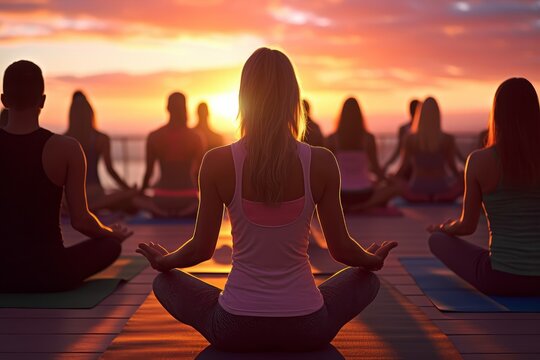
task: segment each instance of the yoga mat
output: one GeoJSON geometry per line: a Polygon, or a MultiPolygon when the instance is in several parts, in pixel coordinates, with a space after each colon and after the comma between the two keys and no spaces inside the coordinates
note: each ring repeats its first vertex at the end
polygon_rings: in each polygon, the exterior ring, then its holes
{"type": "Polygon", "coordinates": [[[109,267],[89,278],[89,280],[98,279],[106,279],[110,278],[119,279],[126,281],[129,281],[149,266],[148,261],[142,256],[136,255],[134,256],[124,256],[120,257],[109,267]]]}
{"type": "Polygon", "coordinates": [[[400,258],[400,261],[424,293],[439,310],[447,312],[540,312],[540,297],[514,297],[488,296],[480,292],[466,282],[455,274],[436,258],[428,257],[413,257],[411,258],[400,258]]]}
{"type": "Polygon", "coordinates": [[[107,297],[112,294],[121,282],[130,280],[148,266],[147,260],[137,257],[121,257],[108,268],[85,281],[82,285],[77,288],[68,291],[41,293],[4,293],[0,294],[0,308],[33,308],[56,309],[86,309],[94,307],[107,297]]]}
{"type": "Polygon", "coordinates": [[[390,203],[394,206],[399,207],[397,208],[404,207],[461,207],[463,204],[457,201],[441,202],[411,202],[401,197],[395,197],[390,203]]]}
{"type": "Polygon", "coordinates": [[[188,224],[194,224],[196,219],[195,216],[175,218],[156,218],[144,213],[139,213],[125,220],[127,224],[136,225],[165,225],[188,224]]]}
{"type": "MultiPolygon", "coordinates": [[[[151,358],[198,359],[363,359],[461,359],[460,355],[448,338],[423,313],[396,290],[383,281],[380,292],[374,302],[360,315],[344,326],[328,348],[318,352],[287,354],[289,353],[253,353],[245,354],[225,353],[211,347],[205,339],[192,328],[175,320],[163,309],[152,293],[129,321],[104,354],[102,359],[147,359],[151,358]]],[[[223,286],[226,277],[203,278],[216,286],[223,286]]]]}

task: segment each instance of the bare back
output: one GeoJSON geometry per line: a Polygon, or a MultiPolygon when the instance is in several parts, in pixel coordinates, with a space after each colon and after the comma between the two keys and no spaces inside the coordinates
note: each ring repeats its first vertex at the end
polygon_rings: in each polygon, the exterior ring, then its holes
{"type": "Polygon", "coordinates": [[[194,130],[179,126],[167,125],[149,134],[147,145],[147,172],[150,171],[148,167],[152,167],[155,161],[159,162],[161,174],[160,178],[155,185],[156,188],[169,189],[183,189],[196,187],[196,173],[201,161],[204,149],[202,141],[199,134],[194,130]]]}

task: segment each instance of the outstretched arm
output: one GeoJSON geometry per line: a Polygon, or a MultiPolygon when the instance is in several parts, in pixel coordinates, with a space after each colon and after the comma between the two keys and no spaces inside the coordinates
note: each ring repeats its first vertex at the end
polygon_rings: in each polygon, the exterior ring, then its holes
{"type": "Polygon", "coordinates": [[[381,181],[385,179],[385,175],[383,169],[380,167],[378,159],[377,148],[374,135],[369,135],[367,143],[367,154],[369,159],[371,171],[377,176],[377,181],[381,181]]]}
{"type": "Polygon", "coordinates": [[[86,161],[84,153],[79,143],[72,139],[64,137],[63,142],[64,152],[67,157],[67,168],[65,184],[65,193],[70,213],[72,226],[81,233],[92,238],[114,237],[122,241],[133,233],[121,225],[116,225],[109,227],[102,224],[99,220],[88,208],[86,193],[86,161]]]}
{"type": "Polygon", "coordinates": [[[112,163],[111,154],[110,143],[110,139],[107,135],[103,135],[102,142],[102,149],[103,159],[105,163],[108,172],[112,178],[113,178],[120,188],[125,189],[129,189],[129,185],[121,178],[115,170],[112,163]]]}
{"type": "Polygon", "coordinates": [[[405,174],[409,173],[410,170],[412,166],[412,153],[411,151],[412,143],[410,135],[405,138],[402,151],[402,158],[401,162],[400,167],[396,174],[397,177],[405,177],[405,174]]]}
{"type": "Polygon", "coordinates": [[[146,145],[146,168],[145,172],[140,191],[142,192],[149,187],[149,183],[152,177],[154,169],[154,165],[157,158],[155,153],[154,146],[153,141],[154,143],[154,138],[151,133],[147,138],[146,145]]]}
{"type": "Polygon", "coordinates": [[[196,265],[211,258],[215,249],[218,238],[222,220],[224,205],[219,195],[215,182],[217,178],[215,168],[207,158],[208,154],[203,160],[201,167],[199,178],[200,198],[196,224],[194,233],[192,238],[176,250],[170,253],[157,244],[150,243],[146,244],[139,244],[137,252],[145,256],[149,261],[153,268],[159,271],[166,271],[176,268],[183,268],[196,265]]]}

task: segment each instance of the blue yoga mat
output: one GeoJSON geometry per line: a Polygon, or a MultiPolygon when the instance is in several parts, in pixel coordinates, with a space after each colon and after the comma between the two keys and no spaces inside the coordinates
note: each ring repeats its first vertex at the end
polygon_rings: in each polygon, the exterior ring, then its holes
{"type": "Polygon", "coordinates": [[[456,275],[437,259],[430,257],[408,257],[404,258],[400,258],[400,261],[424,293],[439,310],[447,312],[540,312],[540,297],[516,297],[488,296],[480,292],[456,275]]]}
{"type": "Polygon", "coordinates": [[[167,225],[190,224],[194,224],[196,219],[195,216],[188,217],[174,218],[155,218],[143,213],[139,213],[131,217],[126,220],[127,224],[136,225],[167,225]]]}

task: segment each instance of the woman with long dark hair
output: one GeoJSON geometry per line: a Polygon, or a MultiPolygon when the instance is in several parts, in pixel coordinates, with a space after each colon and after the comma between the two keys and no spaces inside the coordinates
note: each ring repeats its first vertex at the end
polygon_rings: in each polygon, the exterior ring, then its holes
{"type": "Polygon", "coordinates": [[[492,295],[540,295],[540,110],[538,97],[532,84],[524,78],[511,78],[502,83],[497,90],[492,107],[487,147],[472,153],[468,159],[465,173],[466,183],[463,207],[461,218],[428,228],[433,233],[429,240],[431,251],[454,272],[482,292],[492,295]],[[474,233],[483,206],[490,232],[489,249],[477,246],[457,237],[474,233]]]}
{"type": "Polygon", "coordinates": [[[209,151],[204,158],[200,172],[200,204],[193,238],[172,253],[157,244],[140,244],[138,251],[146,257],[154,268],[162,272],[154,281],[153,289],[160,303],[178,320],[192,326],[217,348],[236,351],[302,351],[323,347],[331,341],[343,325],[364,309],[375,297],[379,288],[379,280],[371,271],[381,269],[387,256],[396,243],[388,242],[363,249],[348,233],[339,199],[340,179],[336,160],[328,150],[300,142],[305,122],[299,87],[292,64],[282,52],[261,47],[250,56],[242,71],[239,99],[242,138],[236,143],[209,151]],[[212,257],[218,238],[224,206],[228,212],[232,227],[233,245],[233,265],[223,291],[189,274],[176,269],[195,265],[212,257]],[[316,206],[332,257],[349,266],[316,287],[307,253],[310,224],[316,206]]]}
{"type": "Polygon", "coordinates": [[[328,148],[332,150],[337,159],[341,175],[341,201],[345,211],[364,210],[371,207],[384,205],[394,196],[399,195],[399,188],[392,182],[386,179],[378,160],[377,147],[374,135],[368,132],[363,115],[357,100],[351,97],[344,102],[335,133],[328,138],[327,143],[328,148]]]}
{"type": "Polygon", "coordinates": [[[90,209],[97,211],[102,209],[121,210],[129,209],[131,205],[131,200],[137,193],[136,189],[131,189],[127,183],[121,178],[115,170],[112,163],[110,139],[108,135],[97,130],[94,111],[88,99],[84,93],[80,91],[76,91],[73,95],[72,101],[69,112],[69,124],[68,129],[65,135],[75,138],[82,146],[85,154],[87,163],[86,190],[90,209]],[[106,192],[101,183],[98,171],[98,164],[100,159],[103,159],[108,173],[118,185],[120,189],[109,193],[106,192]]]}

